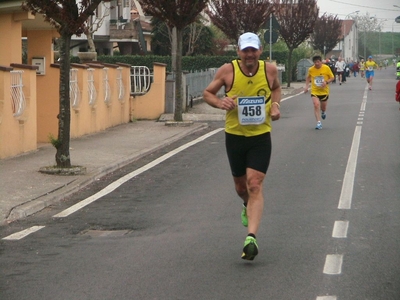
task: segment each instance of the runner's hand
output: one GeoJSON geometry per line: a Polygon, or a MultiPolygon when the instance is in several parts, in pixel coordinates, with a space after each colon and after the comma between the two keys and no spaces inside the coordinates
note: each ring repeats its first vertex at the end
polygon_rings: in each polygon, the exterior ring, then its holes
{"type": "Polygon", "coordinates": [[[228,110],[232,110],[236,108],[237,104],[235,100],[236,100],[237,96],[236,95],[231,98],[229,97],[224,97],[221,102],[220,109],[230,111],[228,110]]]}
{"type": "Polygon", "coordinates": [[[271,108],[270,113],[272,121],[279,120],[280,116],[280,111],[278,105],[271,105],[271,108]]]}

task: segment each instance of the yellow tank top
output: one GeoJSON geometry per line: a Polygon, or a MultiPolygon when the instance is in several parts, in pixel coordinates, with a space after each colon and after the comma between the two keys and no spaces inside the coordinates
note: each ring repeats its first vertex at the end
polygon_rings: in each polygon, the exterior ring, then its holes
{"type": "Polygon", "coordinates": [[[379,67],[378,66],[375,61],[366,61],[365,63],[365,67],[366,71],[373,71],[374,67],[377,68],[375,67],[379,67]]]}
{"type": "Polygon", "coordinates": [[[239,122],[238,109],[236,108],[228,112],[227,110],[225,126],[225,131],[231,134],[245,136],[256,136],[271,131],[270,104],[271,106],[271,90],[265,70],[265,62],[261,60],[259,62],[259,66],[257,72],[252,76],[245,75],[240,68],[239,64],[239,60],[234,60],[232,63],[234,70],[233,84],[230,90],[226,92],[227,97],[261,96],[265,96],[265,110],[266,117],[264,123],[257,125],[241,125],[239,122]]]}
{"type": "Polygon", "coordinates": [[[311,94],[316,95],[329,95],[329,84],[324,87],[321,86],[321,83],[330,79],[331,78],[333,78],[333,74],[329,66],[322,64],[320,68],[318,70],[315,66],[311,66],[308,71],[308,74],[311,78],[311,94]]]}

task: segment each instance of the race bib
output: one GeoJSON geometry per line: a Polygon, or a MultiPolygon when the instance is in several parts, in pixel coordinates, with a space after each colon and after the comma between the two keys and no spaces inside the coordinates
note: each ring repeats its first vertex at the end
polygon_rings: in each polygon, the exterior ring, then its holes
{"type": "Polygon", "coordinates": [[[368,71],[373,71],[373,67],[369,66],[371,67],[368,67],[368,71]]]}
{"type": "Polygon", "coordinates": [[[319,87],[321,87],[323,84],[324,80],[324,76],[315,76],[314,80],[314,84],[319,87]]]}
{"type": "Polygon", "coordinates": [[[264,123],[266,118],[265,105],[265,96],[250,96],[248,97],[238,97],[238,117],[240,125],[258,125],[264,123]]]}

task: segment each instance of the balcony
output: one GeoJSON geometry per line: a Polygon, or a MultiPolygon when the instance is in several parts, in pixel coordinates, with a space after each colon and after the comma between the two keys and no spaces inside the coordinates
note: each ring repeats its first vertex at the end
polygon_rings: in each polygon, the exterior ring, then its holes
{"type": "Polygon", "coordinates": [[[133,20],[120,19],[116,20],[117,19],[114,19],[110,20],[110,41],[116,42],[121,41],[128,41],[137,42],[139,37],[138,35],[138,31],[133,20]]]}

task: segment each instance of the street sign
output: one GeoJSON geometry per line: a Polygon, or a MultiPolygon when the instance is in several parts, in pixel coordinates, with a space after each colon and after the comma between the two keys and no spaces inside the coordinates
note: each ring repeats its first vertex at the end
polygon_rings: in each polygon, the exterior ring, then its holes
{"type": "MultiPolygon", "coordinates": [[[[277,42],[279,36],[278,31],[273,30],[272,33],[272,37],[271,42],[272,44],[277,42]]],[[[264,35],[264,39],[266,43],[270,43],[270,31],[268,30],[266,31],[265,31],[264,35]]]]}
{"type": "Polygon", "coordinates": [[[266,30],[264,34],[264,39],[266,43],[270,43],[272,44],[277,42],[279,35],[279,30],[280,26],[277,20],[273,14],[271,14],[270,17],[269,21],[266,22],[267,25],[266,30]],[[272,33],[271,42],[270,40],[270,31],[272,31],[272,33]],[[271,20],[272,18],[272,22],[271,20]]]}

